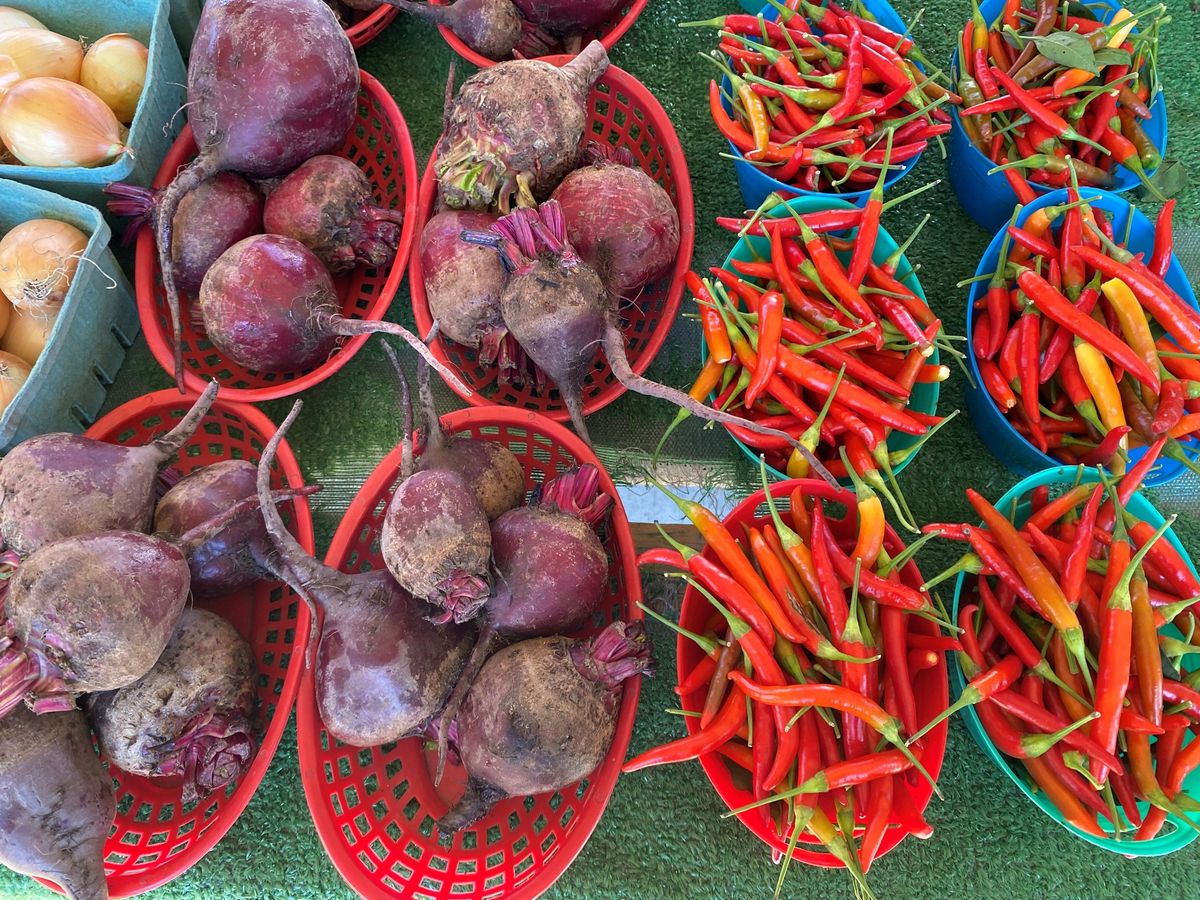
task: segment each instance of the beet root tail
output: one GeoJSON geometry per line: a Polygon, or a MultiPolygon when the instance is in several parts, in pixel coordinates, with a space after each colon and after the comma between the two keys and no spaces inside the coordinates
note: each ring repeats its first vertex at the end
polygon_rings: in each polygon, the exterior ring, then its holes
{"type": "Polygon", "coordinates": [[[496,641],[497,635],[492,626],[486,625],[480,633],[469,657],[439,718],[437,737],[437,761],[433,785],[439,786],[443,777],[448,750],[450,734],[453,724],[469,690],[487,659],[496,641]]]}
{"type": "Polygon", "coordinates": [[[402,339],[421,355],[455,391],[465,396],[470,396],[474,393],[450,368],[437,359],[425,344],[415,335],[407,329],[395,323],[373,320],[347,319],[339,315],[331,317],[325,324],[330,333],[345,336],[367,335],[375,333],[389,334],[402,339]]]}
{"type": "Polygon", "coordinates": [[[149,445],[160,458],[160,465],[172,460],[195,433],[204,418],[210,410],[219,392],[219,383],[212,380],[178,424],[164,435],[156,439],[149,445]]]}
{"type": "Polygon", "coordinates": [[[439,828],[450,833],[455,833],[471,826],[484,817],[496,803],[505,798],[504,792],[472,778],[468,783],[466,791],[457,804],[438,820],[439,828]]]}

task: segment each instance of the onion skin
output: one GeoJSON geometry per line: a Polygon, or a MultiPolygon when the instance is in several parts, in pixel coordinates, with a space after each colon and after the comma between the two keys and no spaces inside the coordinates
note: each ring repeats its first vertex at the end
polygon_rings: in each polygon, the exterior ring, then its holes
{"type": "Polygon", "coordinates": [[[126,152],[120,124],[109,107],[92,92],[73,82],[51,77],[28,78],[13,86],[0,101],[0,138],[13,156],[26,165],[53,168],[91,168],[106,164],[126,152]]]}
{"type": "Polygon", "coordinates": [[[0,31],[0,56],[7,56],[13,60],[23,79],[42,77],[54,77],[77,83],[80,79],[81,65],[84,58],[84,49],[78,41],[45,29],[19,28],[11,31],[0,31]]]}
{"type": "Polygon", "coordinates": [[[53,219],[32,219],[17,225],[0,240],[0,289],[17,310],[28,310],[39,313],[57,309],[64,301],[78,266],[79,258],[87,247],[89,237],[73,225],[53,219]]]}
{"type": "Polygon", "coordinates": [[[45,25],[34,17],[23,11],[10,6],[2,6],[0,10],[0,31],[6,31],[21,28],[30,28],[42,30],[48,30],[45,25]]]}
{"type": "Polygon", "coordinates": [[[57,319],[58,310],[35,311],[19,309],[13,309],[9,318],[7,327],[0,341],[0,350],[17,356],[26,361],[30,366],[34,365],[44,350],[57,319]]]}
{"type": "Polygon", "coordinates": [[[145,83],[149,49],[128,34],[112,34],[101,38],[89,48],[83,59],[78,82],[93,92],[107,104],[121,123],[128,125],[134,118],[145,83]]]}
{"type": "Polygon", "coordinates": [[[31,370],[31,365],[21,358],[9,353],[0,352],[0,415],[2,415],[28,378],[31,370]]]}

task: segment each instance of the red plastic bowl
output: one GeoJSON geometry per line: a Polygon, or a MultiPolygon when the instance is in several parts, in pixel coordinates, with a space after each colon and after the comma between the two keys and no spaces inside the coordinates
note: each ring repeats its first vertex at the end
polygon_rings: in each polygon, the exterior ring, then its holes
{"type": "MultiPolygon", "coordinates": [[[[252,645],[258,678],[256,715],[262,728],[259,748],[250,768],[241,780],[191,807],[182,806],[179,779],[148,779],[107,767],[116,791],[117,817],[105,849],[108,886],[112,897],[126,897],[154,889],[181,875],[213,848],[240,816],[266,773],[288,720],[301,679],[300,650],[310,628],[306,605],[289,589],[276,582],[261,582],[249,590],[211,601],[195,601],[196,605],[226,617],[252,645]]],[[[184,473],[227,458],[247,459],[255,463],[276,426],[254,407],[218,400],[174,465],[184,473]]],[[[143,444],[170,429],[182,418],[196,397],[169,390],[152,393],[123,405],[101,418],[86,433],[91,437],[119,444],[143,444]]],[[[313,545],[312,519],[305,499],[279,507],[300,543],[311,552],[313,545]]],[[[286,441],[280,445],[271,483],[276,487],[303,485],[300,469],[286,441]]]]}
{"type": "MultiPolygon", "coordinates": [[[[927,721],[946,708],[948,701],[947,669],[944,655],[939,654],[938,665],[918,673],[913,682],[919,721],[927,721]]],[[[732,769],[718,753],[699,757],[703,769],[722,801],[732,810],[753,802],[755,798],[749,789],[735,782],[732,769]]],[[[741,533],[741,525],[770,524],[763,491],[759,490],[745,499],[725,518],[724,523],[736,533],[741,533]]],[[[681,627],[702,633],[713,609],[700,593],[689,587],[683,598],[680,616],[681,627]]],[[[949,726],[944,722],[930,732],[918,757],[935,780],[940,775],[949,726]]],[[[793,857],[810,865],[832,868],[842,867],[842,863],[827,852],[806,832],[800,838],[793,857]]],[[[779,856],[787,853],[787,843],[765,825],[760,816],[744,813],[736,818],[779,856]]],[[[677,684],[699,663],[703,652],[691,640],[680,636],[677,642],[677,684]]],[[[883,838],[878,856],[890,852],[910,831],[893,813],[893,819],[883,838]]],[[[907,782],[914,809],[924,812],[933,794],[932,786],[923,779],[907,782]]],[[[780,510],[791,508],[788,499],[793,488],[807,484],[802,479],[772,483],[771,494],[780,510]]],[[[914,562],[910,562],[900,573],[904,583],[918,589],[925,582],[914,562]]],[[[704,689],[681,698],[681,706],[686,710],[699,712],[704,704],[704,689]]],[[[893,555],[898,554],[904,546],[898,534],[888,524],[884,546],[893,555]]],[[[910,627],[935,636],[938,628],[929,621],[910,616],[910,627]]],[[[686,716],[685,721],[689,734],[698,730],[698,719],[686,716]]],[[[854,493],[845,490],[843,503],[853,509],[854,493]]],[[[714,552],[706,547],[702,554],[715,560],[714,552]]]]}
{"type": "MultiPolygon", "coordinates": [[[[325,731],[318,714],[310,674],[304,675],[297,710],[300,771],[308,804],[321,841],[335,866],[352,889],[366,898],[398,897],[443,900],[536,897],[548,889],[581,851],[607,804],[626,753],[636,713],[640,685],[636,679],[625,683],[614,740],[602,765],[588,778],[562,791],[503,801],[478,824],[454,836],[441,835],[434,821],[461,795],[465,782],[462,768],[449,768],[440,788],[432,787],[431,762],[419,738],[362,750],[338,743],[325,731]]],[[[614,484],[593,454],[572,432],[533,413],[493,408],[457,410],[442,419],[447,432],[487,438],[507,446],[521,460],[529,489],[578,463],[590,462],[600,468],[601,488],[616,501],[603,543],[610,559],[609,594],[587,633],[593,633],[615,618],[641,619],[641,592],[631,532],[614,484]]],[[[362,571],[382,567],[377,534],[399,476],[400,451],[397,447],[378,466],[360,490],[338,528],[327,555],[327,564],[346,571],[362,571]]]]}
{"type": "MultiPolygon", "coordinates": [[[[665,342],[680,306],[684,276],[690,267],[694,245],[694,215],[692,191],[687,166],[675,129],[658,101],[636,78],[612,65],[589,94],[589,113],[584,139],[628,148],[641,168],[653,177],[667,192],[676,205],[680,222],[680,247],[672,273],[645,287],[635,305],[621,311],[628,359],[635,374],[644,373],[665,342]]],[[[438,336],[430,347],[435,356],[454,370],[473,392],[467,396],[455,389],[462,399],[474,406],[500,405],[536,411],[556,421],[566,421],[570,418],[558,390],[551,388],[538,394],[529,384],[521,388],[497,384],[498,368],[479,364],[476,351],[438,336]]],[[[433,323],[426,296],[420,256],[420,235],[434,212],[436,192],[435,155],[431,156],[420,185],[419,214],[410,267],[410,289],[418,334],[427,334],[433,323]]],[[[583,385],[583,411],[586,416],[615,401],[625,390],[599,351],[583,385]]],[[[544,57],[544,61],[558,65],[567,63],[569,56],[544,57]]]]}
{"type": "MultiPolygon", "coordinates": [[[[593,40],[600,40],[606,50],[611,51],[617,42],[632,26],[647,5],[648,0],[634,0],[623,5],[617,13],[601,26],[585,33],[581,37],[580,47],[585,46],[593,40]]],[[[481,68],[489,67],[499,62],[481,55],[470,48],[453,32],[444,26],[437,26],[442,36],[454,51],[471,63],[481,68]]],[[[449,0],[429,0],[434,5],[447,5],[449,0]]],[[[553,57],[540,57],[548,61],[553,57]]]]}
{"type": "Polygon", "coordinates": [[[344,29],[353,47],[357,49],[362,47],[374,40],[396,17],[400,13],[398,8],[384,4],[369,12],[353,11],[352,22],[344,29]]]}
{"type": "MultiPolygon", "coordinates": [[[[357,120],[339,154],[355,162],[368,175],[380,207],[404,209],[404,222],[396,258],[388,268],[369,269],[359,265],[350,274],[335,279],[344,317],[382,319],[399,288],[412,245],[417,215],[417,168],[412,142],[404,119],[394,100],[379,81],[362,71],[357,120]]],[[[352,358],[370,336],[344,337],[327,361],[311,369],[282,373],[254,372],[222,358],[190,315],[191,299],[181,295],[184,378],[188,391],[199,393],[213,377],[221,383],[223,399],[244,402],[261,402],[298,393],[330,377],[352,358]]],[[[169,374],[175,372],[170,321],[152,232],[145,228],[138,237],[135,267],[135,285],[139,317],[152,355],[169,374]]],[[[197,148],[189,125],[172,146],[156,177],[154,188],[166,187],[178,170],[194,158],[197,148]]]]}

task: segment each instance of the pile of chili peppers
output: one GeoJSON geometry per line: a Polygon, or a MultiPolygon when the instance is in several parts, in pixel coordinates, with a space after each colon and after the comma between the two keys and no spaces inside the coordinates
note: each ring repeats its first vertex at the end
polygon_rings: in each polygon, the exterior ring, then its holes
{"type": "MultiPolygon", "coordinates": [[[[778,218],[718,219],[725,228],[750,234],[750,246],[765,256],[752,262],[732,261],[730,269],[712,267],[710,280],[689,272],[684,281],[697,302],[707,348],[707,359],[690,392],[694,398],[793,435],[836,478],[860,477],[887,497],[900,522],[917,530],[902,494],[895,487],[892,470],[914,454],[945,419],[910,408],[908,402],[917,383],[945,381],[949,368],[928,360],[943,337],[941,322],[905,282],[911,273],[903,253],[917,232],[881,263],[872,260],[883,210],[905,198],[884,202],[880,181],[863,208],[835,209],[778,218]],[[904,450],[889,452],[887,441],[893,431],[925,438],[904,450]]],[[[773,439],[736,426],[727,426],[735,438],[766,456],[768,464],[796,479],[810,475],[808,460],[783,438],[773,439]]]]}
{"type": "Polygon", "coordinates": [[[960,99],[932,80],[912,60],[924,60],[911,39],[879,25],[859,3],[852,12],[829,0],[819,5],[803,0],[774,3],[780,20],[767,22],[762,16],[732,15],[686,24],[721,28],[719,51],[710,58],[725,71],[732,92],[724,98],[716,80],[709,85],[710,111],[719,130],[739,150],[739,158],[753,163],[779,182],[810,191],[866,191],[880,170],[893,170],[918,156],[930,141],[949,131],[949,115],[942,106],[960,99]]]}
{"type": "Polygon", "coordinates": [[[1069,182],[1067,159],[1073,160],[1080,184],[1103,187],[1113,185],[1112,166],[1124,165],[1157,194],[1146,175],[1161,164],[1159,152],[1140,124],[1151,116],[1158,22],[1143,14],[1139,33],[1132,30],[1139,20],[1121,8],[1107,25],[1098,21],[1089,6],[1073,2],[1007,0],[1003,12],[989,27],[976,7],[962,34],[958,55],[958,90],[964,100],[960,121],[970,141],[1015,183],[1024,177],[1050,186],[1063,187],[1069,182]],[[1094,68],[1077,68],[1061,65],[1039,52],[1038,40],[1066,33],[1074,33],[1094,59],[1094,68]]]}
{"type": "Polygon", "coordinates": [[[911,558],[928,537],[907,548],[886,524],[881,499],[860,481],[855,494],[813,479],[775,484],[775,495],[788,498],[790,510],[780,513],[762,468],[768,514],[747,525],[729,527],[701,505],[670,495],[707,543],[701,554],[663,535],[674,549],[654,549],[639,556],[639,565],[667,565],[699,595],[693,595],[711,615],[700,633],[685,630],[643,606],[645,611],[696,643],[704,655],[676,689],[686,714],[698,717],[698,728],[689,736],[638,755],[626,763],[624,772],[720,753],[755,801],[728,814],[758,816],[788,844],[780,886],[798,840],[821,845],[850,871],[859,890],[888,828],[898,827],[925,838],[933,832],[921,815],[934,781],[920,760],[940,759],[944,730],[909,747],[902,735],[914,733],[920,723],[913,680],[926,668],[936,707],[942,704],[942,654],[961,645],[939,633],[943,614],[919,587],[921,579],[911,558]],[[833,518],[826,503],[846,507],[845,517],[833,518]]]}
{"type": "Polygon", "coordinates": [[[1156,836],[1170,812],[1188,823],[1182,812],[1200,809],[1182,790],[1183,779],[1200,763],[1200,739],[1182,746],[1190,731],[1200,729],[1200,670],[1188,672],[1181,665],[1184,655],[1200,651],[1191,641],[1198,621],[1192,607],[1200,598],[1200,584],[1185,560],[1163,536],[1173,518],[1157,530],[1125,509],[1166,442],[1162,438],[1116,483],[1077,483],[1053,498],[1045,486],[1029,495],[1029,516],[1020,527],[972,490],[967,494],[984,525],[932,524],[926,530],[969,543],[972,550],[949,571],[972,573],[959,614],[962,665],[970,686],[947,713],[971,704],[990,738],[1001,751],[1023,763],[1029,777],[1069,823],[1086,833],[1146,840],[1156,836]],[[1151,804],[1148,814],[1139,813],[1138,799],[1151,804]]]}
{"type": "MultiPolygon", "coordinates": [[[[1200,313],[1164,281],[1172,260],[1172,200],[1163,206],[1158,218],[1153,249],[1148,260],[1128,249],[1128,235],[1114,235],[1110,217],[1069,188],[1067,203],[1034,211],[1022,225],[1009,225],[998,265],[976,310],[972,343],[983,386],[1019,432],[1037,448],[1069,464],[1121,466],[1124,451],[1131,443],[1148,444],[1166,435],[1165,455],[1195,469],[1181,442],[1194,438],[1200,423],[1200,313]]],[[[1127,225],[1133,222],[1133,210],[1127,211],[1127,225]]]]}

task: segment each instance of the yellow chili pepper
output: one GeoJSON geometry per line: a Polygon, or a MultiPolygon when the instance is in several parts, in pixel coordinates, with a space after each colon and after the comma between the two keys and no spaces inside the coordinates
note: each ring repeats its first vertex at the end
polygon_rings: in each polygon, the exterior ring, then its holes
{"type": "Polygon", "coordinates": [[[1074,344],[1074,352],[1083,378],[1096,404],[1101,421],[1105,428],[1109,430],[1126,425],[1126,421],[1118,387],[1108,362],[1104,355],[1092,345],[1077,338],[1074,344]]]}
{"type": "Polygon", "coordinates": [[[1136,18],[1125,8],[1119,8],[1108,24],[1126,23],[1115,32],[1108,42],[1107,47],[1115,49],[1120,47],[1129,36],[1136,24],[1136,18]]]}
{"type": "Polygon", "coordinates": [[[1102,290],[1118,320],[1120,328],[1127,342],[1134,351],[1147,362],[1152,371],[1159,371],[1159,359],[1156,344],[1143,308],[1129,287],[1118,277],[1102,283],[1102,290]]]}
{"type": "Polygon", "coordinates": [[[748,120],[755,143],[755,150],[761,152],[766,150],[770,141],[770,125],[764,101],[759,95],[754,92],[750,84],[743,82],[739,88],[738,95],[748,120]]]}

